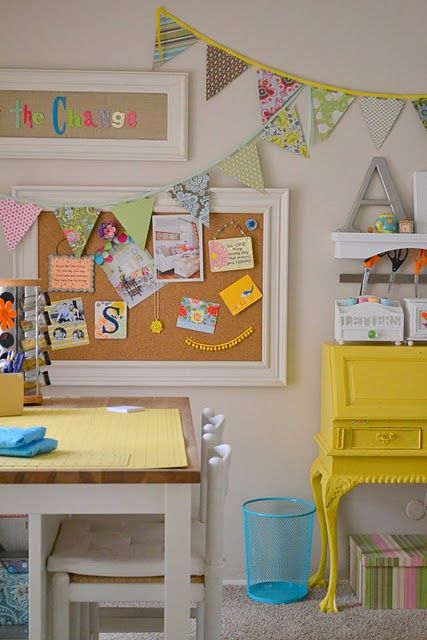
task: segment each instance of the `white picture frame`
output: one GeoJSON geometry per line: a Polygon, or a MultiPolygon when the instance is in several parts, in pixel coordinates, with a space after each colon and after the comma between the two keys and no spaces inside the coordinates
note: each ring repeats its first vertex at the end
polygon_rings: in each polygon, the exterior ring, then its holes
{"type": "MultiPolygon", "coordinates": [[[[255,213],[262,214],[263,244],[262,356],[260,361],[253,362],[243,361],[176,361],[139,362],[113,361],[54,361],[51,378],[55,386],[98,386],[101,379],[103,386],[192,387],[273,387],[286,385],[287,335],[288,229],[289,205],[289,189],[267,189],[264,194],[245,188],[211,188],[211,224],[215,224],[215,212],[235,214],[248,212],[248,217],[255,213]]],[[[114,187],[14,186],[12,193],[13,197],[35,202],[39,201],[53,208],[64,202],[99,207],[100,203],[115,202],[136,197],[154,189],[146,187],[114,187]]],[[[13,277],[38,277],[38,234],[36,222],[13,253],[13,277]]],[[[183,209],[165,192],[156,196],[155,212],[168,213],[182,213],[183,209]]]]}
{"type": "Polygon", "coordinates": [[[165,284],[169,282],[190,282],[203,281],[204,277],[203,266],[203,233],[201,219],[196,220],[189,214],[182,213],[174,215],[152,215],[153,241],[153,256],[156,276],[156,280],[165,284]],[[167,237],[158,238],[157,234],[167,237]]]}
{"type": "Polygon", "coordinates": [[[57,160],[64,159],[109,160],[139,160],[162,161],[187,160],[188,114],[188,73],[122,72],[96,71],[0,69],[0,91],[37,91],[126,93],[167,93],[167,136],[165,140],[136,139],[48,138],[0,137],[0,158],[48,158],[57,160]]]}

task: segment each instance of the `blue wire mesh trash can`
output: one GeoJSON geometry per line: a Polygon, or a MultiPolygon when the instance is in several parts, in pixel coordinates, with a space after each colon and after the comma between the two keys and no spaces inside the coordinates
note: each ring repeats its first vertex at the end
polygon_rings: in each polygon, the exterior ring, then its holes
{"type": "Polygon", "coordinates": [[[310,566],[312,535],[315,510],[314,504],[306,500],[291,498],[280,498],[270,497],[250,500],[243,504],[245,535],[247,582],[247,592],[252,599],[266,603],[279,604],[295,602],[304,599],[308,593],[308,582],[310,566]]]}

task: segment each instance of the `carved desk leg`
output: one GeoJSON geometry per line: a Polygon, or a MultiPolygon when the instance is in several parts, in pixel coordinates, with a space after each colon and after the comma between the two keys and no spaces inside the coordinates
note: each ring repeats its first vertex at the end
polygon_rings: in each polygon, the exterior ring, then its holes
{"type": "Polygon", "coordinates": [[[338,542],[337,519],[338,509],[341,497],[347,493],[355,486],[360,483],[357,478],[350,476],[322,476],[321,482],[328,540],[329,544],[330,570],[328,589],[325,597],[320,604],[320,610],[326,612],[338,612],[336,604],[336,591],[338,571],[338,542]]]}
{"type": "Polygon", "coordinates": [[[311,484],[316,507],[320,533],[321,550],[319,567],[316,573],[310,577],[309,582],[310,587],[320,586],[325,587],[327,583],[324,577],[325,573],[327,554],[327,533],[326,522],[321,484],[322,474],[321,468],[319,464],[319,459],[316,459],[311,468],[311,484]]]}

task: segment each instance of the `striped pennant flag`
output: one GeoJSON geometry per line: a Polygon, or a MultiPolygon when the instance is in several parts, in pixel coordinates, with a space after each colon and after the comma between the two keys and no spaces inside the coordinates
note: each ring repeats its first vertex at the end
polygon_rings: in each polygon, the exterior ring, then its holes
{"type": "Polygon", "coordinates": [[[211,45],[207,45],[206,66],[206,100],[208,100],[221,91],[246,70],[248,69],[248,65],[242,60],[222,50],[211,45]]]}
{"type": "Polygon", "coordinates": [[[427,99],[424,98],[416,100],[413,100],[412,103],[422,123],[427,130],[427,99]]]}
{"type": "Polygon", "coordinates": [[[295,107],[289,107],[281,110],[274,118],[271,122],[266,125],[260,137],[288,151],[299,154],[308,158],[310,157],[308,147],[305,140],[303,130],[295,107]]]}
{"type": "Polygon", "coordinates": [[[349,95],[338,91],[330,91],[325,89],[313,87],[311,92],[312,96],[312,106],[314,111],[316,126],[320,135],[321,140],[327,139],[337,124],[354,100],[354,96],[349,95]]]}
{"type": "Polygon", "coordinates": [[[161,15],[159,30],[156,36],[155,48],[154,49],[153,70],[159,67],[184,51],[198,41],[198,38],[190,31],[180,26],[174,21],[167,16],[161,15]]]}
{"type": "Polygon", "coordinates": [[[174,200],[175,200],[195,218],[199,218],[205,227],[209,227],[210,209],[209,174],[207,173],[195,176],[183,183],[176,184],[168,192],[174,200]]]}
{"type": "Polygon", "coordinates": [[[244,184],[261,192],[265,192],[265,188],[263,179],[258,151],[257,147],[256,140],[253,140],[226,158],[216,166],[217,168],[244,184]]]}
{"type": "Polygon", "coordinates": [[[390,98],[363,97],[360,102],[361,109],[367,123],[372,140],[378,149],[381,147],[397,120],[405,104],[403,100],[390,98]]]}

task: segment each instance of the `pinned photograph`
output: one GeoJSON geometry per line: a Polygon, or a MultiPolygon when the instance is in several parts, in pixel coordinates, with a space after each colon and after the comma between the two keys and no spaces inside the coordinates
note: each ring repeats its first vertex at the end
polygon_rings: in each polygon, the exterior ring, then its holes
{"type": "Polygon", "coordinates": [[[122,301],[95,301],[95,339],[127,339],[127,303],[122,301]]]}
{"type": "Polygon", "coordinates": [[[215,302],[209,302],[194,298],[182,297],[180,303],[178,320],[176,326],[181,328],[213,334],[215,330],[220,305],[215,302]]]}
{"type": "Polygon", "coordinates": [[[56,350],[81,346],[89,344],[88,332],[85,317],[83,302],[81,298],[75,298],[57,301],[50,305],[44,308],[46,319],[49,323],[47,327],[52,350],[56,350]]]}
{"type": "Polygon", "coordinates": [[[160,281],[203,281],[203,262],[202,227],[200,219],[196,219],[190,215],[182,214],[172,215],[154,215],[152,219],[154,254],[154,260],[156,272],[156,279],[160,281]]]}

